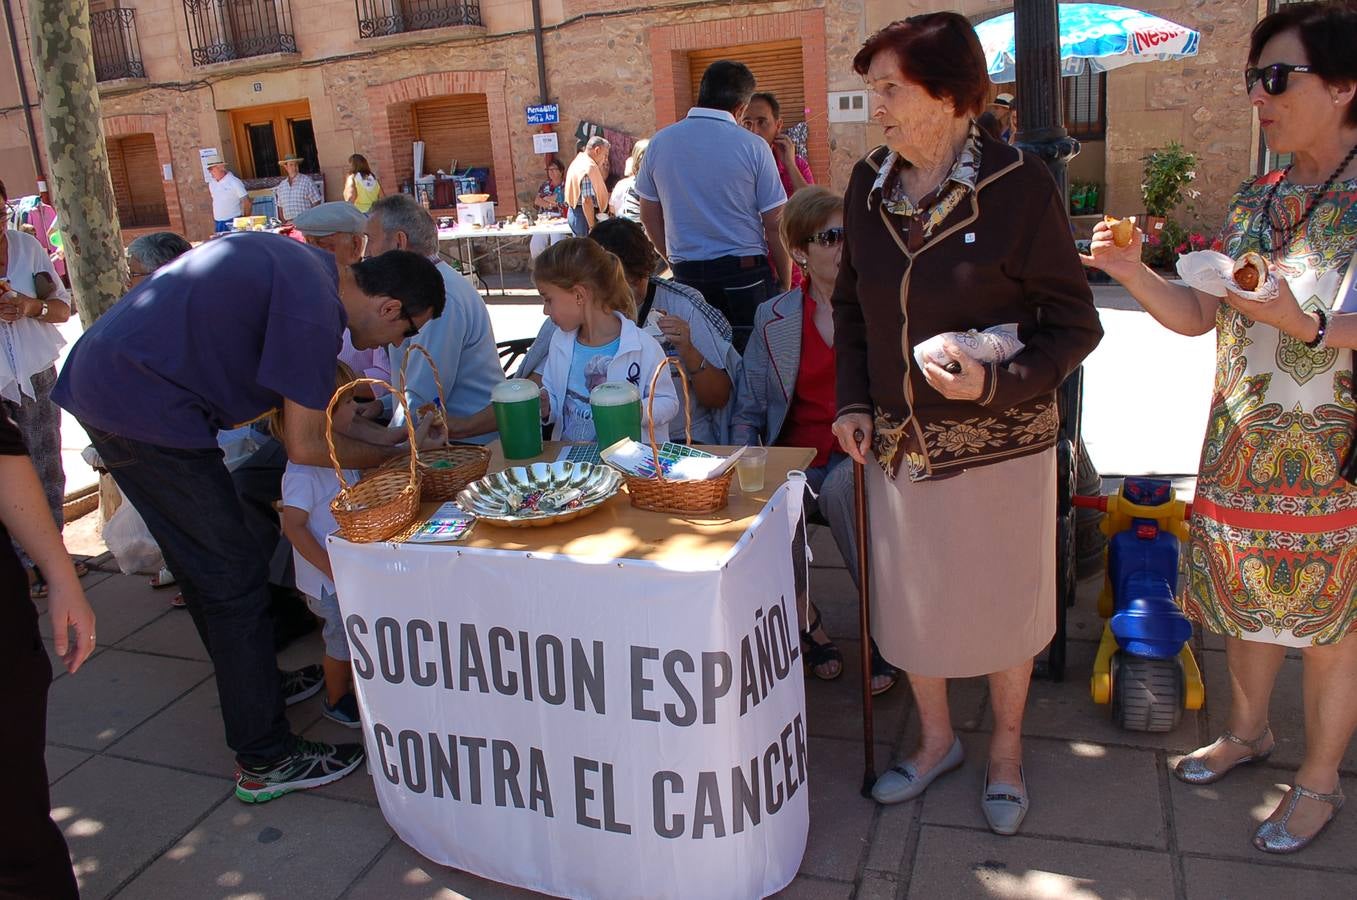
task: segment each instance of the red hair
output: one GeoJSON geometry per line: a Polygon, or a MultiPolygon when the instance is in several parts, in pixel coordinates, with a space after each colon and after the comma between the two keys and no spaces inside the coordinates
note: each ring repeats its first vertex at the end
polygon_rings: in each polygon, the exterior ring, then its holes
{"type": "Polygon", "coordinates": [[[922,87],[935,99],[952,101],[958,115],[978,115],[986,108],[990,87],[983,49],[970,22],[955,12],[938,12],[913,16],[890,24],[869,37],[853,59],[853,70],[864,77],[874,57],[885,50],[893,53],[905,78],[922,87]]]}

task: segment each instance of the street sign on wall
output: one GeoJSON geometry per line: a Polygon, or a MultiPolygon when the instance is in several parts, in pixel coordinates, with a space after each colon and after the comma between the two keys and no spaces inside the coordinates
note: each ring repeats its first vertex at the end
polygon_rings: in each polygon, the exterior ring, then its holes
{"type": "Polygon", "coordinates": [[[558,124],[560,120],[559,104],[541,104],[526,107],[526,116],[527,124],[531,126],[540,125],[551,125],[558,124]]]}

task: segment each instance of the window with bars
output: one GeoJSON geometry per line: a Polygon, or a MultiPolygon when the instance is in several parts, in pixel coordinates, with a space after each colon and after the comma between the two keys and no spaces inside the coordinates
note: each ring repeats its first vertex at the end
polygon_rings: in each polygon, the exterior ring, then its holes
{"type": "Polygon", "coordinates": [[[1065,127],[1071,136],[1079,140],[1103,140],[1106,134],[1106,74],[1087,71],[1081,75],[1062,78],[1062,86],[1064,97],[1064,119],[1065,127]]]}

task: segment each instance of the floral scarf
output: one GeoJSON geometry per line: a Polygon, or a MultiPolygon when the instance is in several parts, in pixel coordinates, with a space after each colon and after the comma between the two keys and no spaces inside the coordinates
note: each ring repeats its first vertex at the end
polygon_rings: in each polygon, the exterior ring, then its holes
{"type": "Polygon", "coordinates": [[[947,177],[939,187],[921,200],[917,206],[906,194],[899,173],[911,164],[894,150],[888,154],[868,195],[869,210],[877,201],[883,203],[887,211],[895,215],[910,218],[922,217],[923,236],[927,238],[956,208],[969,192],[975,192],[981,157],[981,138],[979,126],[972,120],[968,139],[947,177]]]}

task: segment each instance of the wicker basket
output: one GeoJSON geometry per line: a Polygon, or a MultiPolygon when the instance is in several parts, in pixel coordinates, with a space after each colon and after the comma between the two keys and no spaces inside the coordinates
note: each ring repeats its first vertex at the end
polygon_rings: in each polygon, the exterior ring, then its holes
{"type": "MultiPolygon", "coordinates": [[[[492,453],[484,447],[468,444],[450,444],[441,448],[416,451],[421,474],[421,500],[426,501],[444,502],[452,500],[470,483],[479,479],[487,473],[492,453]]],[[[401,394],[406,392],[406,369],[414,351],[421,353],[427,361],[434,378],[440,407],[446,415],[447,405],[439,372],[430,354],[420,344],[410,344],[399,375],[401,394]]]]}
{"type": "Polygon", "coordinates": [[[326,409],[326,438],[331,460],[342,489],[331,503],[331,509],[342,536],[355,544],[382,541],[406,529],[419,514],[420,479],[415,452],[416,441],[414,427],[403,393],[397,393],[390,384],[379,379],[359,378],[338,389],[326,409]],[[392,392],[406,412],[406,424],[411,449],[408,463],[394,468],[380,468],[361,478],[352,487],[346,482],[334,443],[333,416],[336,405],[346,392],[363,384],[381,386],[392,392]]]}
{"type": "Polygon", "coordinates": [[[647,413],[649,442],[654,456],[656,477],[644,478],[623,473],[632,506],[649,511],[676,514],[699,514],[716,512],[726,507],[729,501],[729,493],[734,471],[733,467],[718,478],[699,481],[680,481],[668,480],[663,476],[658,444],[656,440],[653,416],[654,397],[658,381],[671,364],[679,374],[682,387],[686,439],[691,443],[691,420],[688,378],[686,373],[676,360],[666,359],[656,370],[651,379],[647,413]]]}

